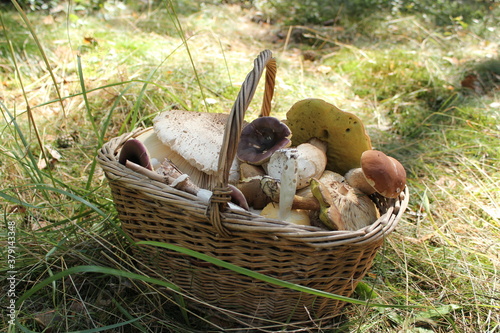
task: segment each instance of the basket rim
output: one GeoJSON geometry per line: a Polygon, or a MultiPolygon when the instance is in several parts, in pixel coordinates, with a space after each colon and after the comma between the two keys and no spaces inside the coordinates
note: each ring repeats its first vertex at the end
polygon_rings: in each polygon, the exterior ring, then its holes
{"type": "MultiPolygon", "coordinates": [[[[409,200],[409,190],[407,185],[405,189],[384,214],[370,225],[355,231],[335,231],[325,230],[315,226],[303,226],[280,220],[267,218],[252,212],[246,211],[241,208],[233,208],[227,207],[225,211],[221,212],[221,224],[230,232],[251,232],[271,234],[277,237],[284,238],[290,241],[297,242],[319,249],[342,245],[364,245],[368,243],[380,241],[394,230],[407,207],[409,200]]],[[[176,200],[184,204],[188,204],[200,214],[207,216],[207,222],[209,218],[207,212],[208,204],[194,195],[175,188],[136,172],[118,162],[118,152],[122,145],[129,139],[137,136],[150,128],[141,128],[135,131],[123,134],[108,141],[98,150],[98,161],[109,181],[122,183],[126,186],[139,191],[147,197],[155,201],[176,200]]],[[[214,234],[218,233],[214,229],[214,234]]]]}

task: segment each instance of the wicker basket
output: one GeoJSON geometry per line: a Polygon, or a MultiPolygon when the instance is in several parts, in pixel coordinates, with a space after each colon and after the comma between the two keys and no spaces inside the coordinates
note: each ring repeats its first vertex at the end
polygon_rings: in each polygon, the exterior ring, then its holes
{"type": "MultiPolygon", "coordinates": [[[[231,162],[234,158],[245,112],[252,98],[261,75],[266,67],[266,92],[263,105],[263,114],[268,113],[276,69],[275,63],[270,51],[263,51],[255,61],[253,69],[246,78],[229,117],[221,150],[219,165],[220,174],[214,177],[213,195],[208,205],[194,196],[130,170],[118,162],[118,153],[124,142],[139,133],[131,133],[112,139],[100,149],[98,158],[108,180],[123,229],[135,241],[159,241],[194,250],[248,269],[290,282],[344,296],[351,296],[357,284],[365,275],[385,237],[393,231],[405,210],[409,199],[407,190],[397,199],[373,198],[382,216],[373,224],[358,231],[327,231],[311,226],[299,226],[228,207],[228,175],[231,162]]],[[[277,323],[317,322],[334,317],[345,303],[269,284],[176,252],[154,247],[142,246],[135,248],[134,255],[146,266],[153,267],[157,274],[167,278],[200,302],[190,302],[193,307],[213,306],[237,320],[251,325],[277,323]]]]}

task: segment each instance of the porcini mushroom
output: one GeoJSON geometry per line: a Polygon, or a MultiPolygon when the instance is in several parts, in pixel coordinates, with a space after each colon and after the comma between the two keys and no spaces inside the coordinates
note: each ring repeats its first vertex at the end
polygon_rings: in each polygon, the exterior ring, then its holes
{"type": "Polygon", "coordinates": [[[322,182],[314,178],[311,181],[311,191],[320,204],[320,209],[319,218],[328,229],[335,230],[350,230],[354,231],[367,226],[374,222],[378,217],[378,212],[374,203],[368,196],[353,188],[344,182],[332,178],[330,182],[322,182]]]}
{"type": "Polygon", "coordinates": [[[345,112],[339,109],[333,105],[320,99],[306,99],[295,103],[287,113],[286,118],[286,123],[293,133],[292,142],[292,146],[297,146],[302,143],[307,142],[312,138],[317,138],[327,144],[327,164],[326,169],[339,173],[343,175],[349,170],[360,166],[360,157],[363,151],[371,149],[371,141],[365,130],[364,126],[360,118],[351,113],[345,112]]]}
{"type": "Polygon", "coordinates": [[[145,168],[150,170],[154,170],[151,164],[151,159],[149,155],[148,151],[145,145],[140,141],[136,139],[128,139],[123,145],[120,151],[119,156],[119,163],[125,165],[127,160],[132,162],[145,168]]]}
{"type": "Polygon", "coordinates": [[[230,184],[228,184],[228,186],[231,191],[231,202],[235,203],[236,204],[242,208],[248,211],[249,209],[249,205],[245,196],[243,192],[235,186],[230,184]]]}
{"type": "MultiPolygon", "coordinates": [[[[305,143],[301,144],[295,148],[287,148],[290,149],[295,149],[297,152],[297,189],[301,189],[309,185],[310,179],[314,177],[316,178],[321,176],[325,169],[327,161],[325,151],[327,148],[318,141],[315,145],[311,143],[305,143]]],[[[271,157],[267,166],[267,171],[269,176],[279,179],[281,176],[281,171],[286,160],[284,154],[285,150],[282,149],[274,153],[271,157]]]]}
{"type": "Polygon", "coordinates": [[[346,175],[346,180],[351,186],[359,188],[363,192],[370,195],[376,192],[387,198],[396,198],[404,189],[406,185],[406,171],[400,162],[380,151],[376,150],[366,150],[361,157],[361,168],[350,170],[346,175]]]}
{"type": "Polygon", "coordinates": [[[291,142],[290,140],[291,132],[289,128],[275,117],[266,116],[268,117],[259,117],[246,126],[241,132],[240,139],[237,149],[237,156],[239,160],[250,164],[261,165],[268,161],[271,156],[276,150],[289,146],[291,142]]]}

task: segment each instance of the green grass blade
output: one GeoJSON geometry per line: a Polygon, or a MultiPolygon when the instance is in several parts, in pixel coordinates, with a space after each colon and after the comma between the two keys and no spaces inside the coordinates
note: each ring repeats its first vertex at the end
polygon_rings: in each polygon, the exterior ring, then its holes
{"type": "Polygon", "coordinates": [[[43,60],[50,75],[57,93],[58,97],[61,102],[60,104],[64,115],[66,116],[64,105],[62,102],[61,94],[56,80],[51,68],[50,64],[43,48],[42,44],[38,38],[37,34],[36,34],[32,25],[26,14],[16,0],[12,0],[12,2],[16,8],[22,19],[26,25],[32,36],[39,50],[43,60]]]}
{"type": "MultiPolygon", "coordinates": [[[[94,134],[96,138],[100,138],[99,131],[98,127],[92,113],[89,101],[88,100],[86,88],[84,79],[82,66],[81,61],[81,56],[77,55],[78,72],[79,80],[81,88],[85,106],[87,117],[91,123],[94,134]]],[[[95,153],[94,157],[90,167],[88,181],[87,179],[86,190],[89,190],[91,185],[94,173],[97,166],[97,161],[95,153]]],[[[101,143],[99,139],[99,146],[101,146],[101,143]]]]}
{"type": "Polygon", "coordinates": [[[71,198],[77,202],[81,203],[83,205],[88,207],[106,219],[109,218],[109,214],[106,213],[92,203],[85,199],[79,196],[67,191],[53,187],[41,184],[35,184],[34,187],[35,188],[39,190],[55,192],[66,196],[71,198]]]}
{"type": "MultiPolygon", "coordinates": [[[[35,182],[41,183],[43,179],[43,173],[38,166],[37,161],[23,132],[17,122],[16,118],[12,115],[0,100],[0,105],[4,113],[4,118],[6,119],[7,123],[11,123],[13,125],[15,133],[20,140],[20,144],[16,139],[16,144],[19,150],[23,152],[27,156],[29,163],[29,168],[24,166],[24,169],[31,179],[35,182]],[[5,118],[5,114],[7,115],[9,119],[5,118]]],[[[16,156],[18,161],[22,160],[21,156],[16,156]]],[[[25,166],[24,162],[22,165],[25,166]]]]}
{"type": "Polygon", "coordinates": [[[386,308],[428,308],[428,307],[416,305],[411,306],[401,305],[393,305],[374,303],[368,303],[365,301],[339,295],[334,294],[288,282],[259,273],[240,267],[219,259],[217,259],[202,253],[174,245],[170,244],[152,241],[141,241],[136,243],[139,245],[147,245],[159,247],[172,250],[195,257],[195,258],[200,259],[249,277],[253,278],[279,286],[314,295],[329,298],[355,304],[386,308]]]}
{"type": "Polygon", "coordinates": [[[85,85],[82,66],[81,61],[81,56],[77,55],[78,74],[80,86],[82,90],[82,95],[84,100],[85,108],[87,113],[87,117],[91,124],[96,138],[100,137],[99,136],[99,131],[91,110],[90,104],[87,97],[86,87],[85,85]]]}
{"type": "MultiPolygon", "coordinates": [[[[128,321],[115,324],[96,328],[92,329],[75,331],[69,332],[67,333],[93,333],[106,331],[114,329],[125,326],[131,324],[133,324],[139,320],[143,318],[143,316],[139,317],[128,320],[128,321]]],[[[30,333],[37,333],[35,332],[30,330],[17,321],[16,322],[16,326],[18,326],[23,332],[30,333]]],[[[146,332],[143,329],[142,332],[146,332]]]]}
{"type": "Polygon", "coordinates": [[[2,190],[1,192],[0,190],[0,197],[7,201],[8,202],[25,207],[34,209],[38,209],[42,208],[40,206],[32,205],[24,201],[18,199],[14,197],[7,194],[2,190]]]}
{"type": "MultiPolygon", "coordinates": [[[[130,320],[134,319],[132,315],[114,298],[112,298],[112,302],[123,315],[130,320]]],[[[133,323],[133,327],[134,326],[141,332],[147,332],[147,328],[145,327],[139,323],[133,323]]]]}
{"type": "MultiPolygon", "coordinates": [[[[189,110],[189,106],[187,105],[185,101],[175,94],[171,92],[165,87],[155,82],[148,82],[144,80],[138,79],[132,79],[134,80],[129,80],[107,84],[102,86],[86,90],[87,94],[89,93],[107,89],[108,88],[124,85],[132,83],[146,83],[154,85],[163,91],[171,98],[177,103],[182,106],[185,110],[189,110]]],[[[82,93],[73,93],[75,94],[70,94],[59,99],[53,99],[46,102],[35,105],[31,109],[31,110],[42,107],[72,98],[77,97],[82,95],[82,93]]]]}
{"type": "Polygon", "coordinates": [[[18,309],[24,301],[41,289],[54,282],[72,274],[83,273],[99,273],[132,279],[154,284],[159,285],[178,292],[180,289],[175,285],[171,283],[157,279],[134,273],[119,270],[111,268],[91,265],[87,266],[78,266],[69,268],[66,270],[56,273],[40,282],[35,285],[18,298],[16,304],[18,309]]]}
{"type": "Polygon", "coordinates": [[[202,96],[203,104],[206,108],[206,112],[209,112],[208,106],[205,102],[206,99],[201,81],[192,56],[187,41],[186,37],[179,19],[174,6],[172,0],[168,0],[168,7],[169,11],[168,11],[170,18],[174,24],[179,36],[182,40],[189,58],[197,83],[199,87],[201,96],[202,96]]]}

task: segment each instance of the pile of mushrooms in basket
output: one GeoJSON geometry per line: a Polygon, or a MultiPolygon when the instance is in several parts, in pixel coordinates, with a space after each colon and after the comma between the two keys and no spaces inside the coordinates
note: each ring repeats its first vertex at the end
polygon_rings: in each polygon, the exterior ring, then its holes
{"type": "MultiPolygon", "coordinates": [[[[372,149],[371,142],[360,119],[353,114],[342,111],[321,99],[305,99],[294,104],[283,121],[271,116],[257,118],[249,123],[244,123],[237,151],[229,176],[229,186],[231,190],[232,208],[248,210],[266,217],[303,225],[312,225],[328,230],[357,230],[367,226],[379,219],[379,213],[370,196],[376,194],[395,199],[405,189],[406,173],[400,162],[380,151],[372,149]]],[[[224,114],[171,110],[159,114],[154,120],[154,126],[125,142],[119,154],[119,162],[136,171],[174,187],[198,196],[207,203],[211,196],[210,187],[211,175],[217,174],[217,164],[228,114],[224,114]]]]}

